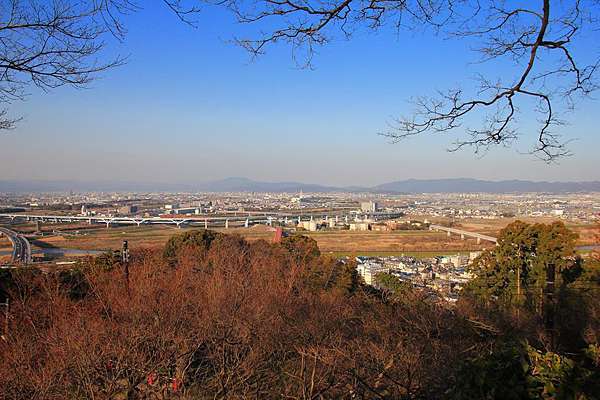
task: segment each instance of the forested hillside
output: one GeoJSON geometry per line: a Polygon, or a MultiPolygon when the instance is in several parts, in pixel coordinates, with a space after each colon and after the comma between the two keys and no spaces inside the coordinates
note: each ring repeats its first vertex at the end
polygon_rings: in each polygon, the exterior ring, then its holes
{"type": "Polygon", "coordinates": [[[315,242],[303,236],[285,237],[282,243],[248,242],[237,236],[197,230],[173,237],[164,249],[135,250],[126,271],[117,258],[107,256],[83,262],[77,270],[54,272],[19,270],[2,272],[1,291],[10,298],[7,332],[0,342],[0,399],[164,399],[168,398],[199,399],[534,399],[538,398],[593,399],[600,395],[600,347],[599,262],[592,257],[583,261],[572,252],[573,236],[561,226],[513,224],[502,233],[499,247],[480,256],[473,268],[476,277],[455,306],[444,303],[387,275],[380,278],[380,290],[360,283],[353,264],[321,255],[315,242]],[[520,267],[518,292],[515,270],[520,267]]]}

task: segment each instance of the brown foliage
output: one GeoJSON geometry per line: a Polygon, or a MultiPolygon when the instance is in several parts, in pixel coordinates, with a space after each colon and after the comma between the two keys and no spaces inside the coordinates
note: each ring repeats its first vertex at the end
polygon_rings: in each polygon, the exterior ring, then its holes
{"type": "Polygon", "coordinates": [[[54,274],[19,273],[12,275],[10,325],[8,338],[0,343],[0,397],[8,399],[119,398],[314,398],[404,398],[437,397],[452,383],[452,369],[447,367],[486,343],[464,318],[432,303],[416,292],[397,301],[382,298],[377,292],[369,292],[352,284],[351,268],[310,253],[311,243],[303,239],[290,240],[284,245],[261,241],[249,243],[237,236],[221,235],[206,249],[190,246],[181,249],[176,265],[167,262],[159,251],[148,250],[134,254],[127,282],[120,267],[111,269],[88,267],[67,277],[54,274]]]}

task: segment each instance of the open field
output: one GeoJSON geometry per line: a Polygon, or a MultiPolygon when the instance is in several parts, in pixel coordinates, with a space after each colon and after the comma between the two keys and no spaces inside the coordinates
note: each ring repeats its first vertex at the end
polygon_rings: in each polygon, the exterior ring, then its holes
{"type": "MultiPolygon", "coordinates": [[[[465,230],[487,234],[493,236],[497,236],[501,230],[509,224],[517,220],[529,223],[543,223],[547,224],[561,220],[554,218],[547,217],[543,218],[504,218],[492,220],[474,219],[460,220],[455,225],[465,230]]],[[[565,225],[579,235],[577,242],[578,246],[597,244],[600,242],[600,229],[599,225],[579,224],[571,223],[567,221],[565,225]]]]}
{"type": "Polygon", "coordinates": [[[11,261],[11,257],[10,253],[12,250],[12,245],[9,239],[4,235],[0,235],[0,264],[4,263],[9,262],[11,261]]]}
{"type": "Polygon", "coordinates": [[[1,234],[0,237],[0,249],[9,248],[11,247],[11,243],[10,241],[5,235],[1,234]]]}
{"type": "MultiPolygon", "coordinates": [[[[402,253],[411,252],[455,252],[461,250],[465,251],[480,249],[491,244],[476,245],[475,240],[461,240],[456,236],[448,238],[445,233],[425,231],[400,231],[386,232],[327,231],[323,232],[301,232],[317,241],[322,252],[359,253],[372,252],[402,253]]],[[[97,226],[85,231],[81,230],[79,235],[66,234],[46,237],[35,240],[33,244],[38,247],[72,248],[96,250],[120,249],[123,240],[128,240],[130,247],[151,247],[163,245],[172,235],[184,232],[191,229],[187,228],[178,229],[170,226],[115,227],[107,229],[97,226]]],[[[250,241],[262,239],[271,240],[274,234],[269,228],[262,226],[256,226],[249,229],[242,228],[218,229],[218,231],[239,234],[250,241]]]]}
{"type": "Polygon", "coordinates": [[[570,221],[565,221],[555,217],[530,217],[508,218],[485,219],[477,218],[470,218],[453,220],[449,218],[437,217],[424,215],[420,216],[410,216],[411,219],[420,220],[426,219],[432,223],[444,225],[452,223],[453,227],[496,237],[498,236],[501,230],[511,223],[519,220],[530,224],[537,223],[549,224],[556,221],[563,221],[567,227],[579,235],[577,242],[577,246],[592,245],[600,244],[600,226],[596,224],[575,223],[570,221]]]}
{"type": "MultiPolygon", "coordinates": [[[[467,252],[491,247],[492,243],[482,242],[479,246],[474,239],[461,240],[458,236],[447,237],[446,233],[421,230],[399,231],[390,232],[360,231],[322,231],[301,233],[316,240],[322,252],[338,255],[409,255],[425,257],[442,254],[455,254],[459,252],[467,252]]],[[[34,248],[43,247],[94,250],[112,250],[120,248],[123,240],[128,240],[130,247],[134,248],[163,246],[172,235],[197,228],[186,228],[178,229],[172,226],[160,225],[112,227],[108,229],[101,225],[73,224],[43,224],[43,231],[49,235],[32,241],[34,248]],[[52,235],[52,231],[57,231],[57,235],[52,235]]],[[[517,219],[511,218],[503,218],[491,220],[467,219],[454,222],[455,227],[474,232],[497,236],[500,230],[517,219]]],[[[251,241],[263,239],[270,241],[274,235],[271,229],[265,226],[255,226],[248,228],[216,229],[221,232],[236,233],[251,241]]],[[[568,226],[580,235],[577,245],[591,245],[599,243],[598,226],[570,224],[568,226]]],[[[19,231],[32,233],[36,230],[34,224],[21,224],[13,227],[19,231]]],[[[6,238],[0,237],[0,251],[11,251],[11,244],[6,238]]],[[[528,223],[538,222],[549,223],[555,220],[550,218],[523,219],[528,223]]],[[[442,220],[433,220],[437,223],[449,222],[442,220]]]]}
{"type": "Polygon", "coordinates": [[[34,245],[41,247],[73,248],[91,250],[99,250],[120,249],[122,244],[123,240],[127,240],[131,247],[151,247],[164,245],[171,236],[178,233],[184,232],[189,229],[179,229],[167,226],[151,226],[133,227],[133,226],[106,228],[100,226],[84,231],[80,231],[80,235],[71,235],[67,234],[52,236],[41,238],[35,241],[34,245]]]}
{"type": "Polygon", "coordinates": [[[340,232],[304,233],[308,236],[316,240],[322,252],[361,252],[392,252],[396,253],[417,252],[439,252],[476,250],[491,246],[493,244],[484,242],[477,246],[475,239],[462,240],[457,236],[448,237],[443,232],[420,231],[365,232],[345,231],[338,231],[340,232]]]}

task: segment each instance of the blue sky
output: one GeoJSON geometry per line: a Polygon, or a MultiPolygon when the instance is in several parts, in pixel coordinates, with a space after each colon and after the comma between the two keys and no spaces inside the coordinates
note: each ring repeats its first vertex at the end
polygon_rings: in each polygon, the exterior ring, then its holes
{"type": "MultiPolygon", "coordinates": [[[[565,136],[578,139],[569,146],[574,155],[550,166],[518,151],[528,151],[535,139],[531,129],[513,149],[498,148],[481,157],[468,150],[450,154],[446,150],[461,132],[445,136],[422,136],[394,144],[377,134],[386,130],[388,122],[395,116],[409,114],[411,96],[434,94],[434,90],[469,84],[476,66],[468,64],[476,57],[465,49],[468,44],[403,31],[399,37],[389,32],[357,33],[351,41],[337,41],[319,50],[312,70],[297,69],[288,46],[271,47],[266,55],[252,62],[245,51],[228,42],[232,35],[245,32],[224,12],[208,9],[200,15],[196,30],[182,23],[157,4],[127,18],[129,32],[124,42],[110,44],[110,53],[130,55],[127,65],[110,71],[86,89],[61,88],[47,94],[32,91],[26,103],[12,105],[11,110],[25,117],[16,130],[0,135],[0,179],[51,179],[197,182],[237,175],[270,181],[291,180],[340,185],[370,185],[398,179],[417,178],[471,177],[489,179],[600,180],[597,100],[582,102],[563,130],[565,136]]],[[[585,40],[582,53],[598,54],[598,44],[585,40]]],[[[483,66],[487,72],[498,71],[499,65],[483,66]]]]}

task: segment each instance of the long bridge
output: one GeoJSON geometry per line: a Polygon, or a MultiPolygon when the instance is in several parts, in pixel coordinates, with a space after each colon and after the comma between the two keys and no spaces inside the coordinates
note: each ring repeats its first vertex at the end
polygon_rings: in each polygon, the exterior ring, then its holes
{"type": "Polygon", "coordinates": [[[430,225],[429,230],[442,231],[447,232],[448,237],[452,234],[460,235],[463,240],[467,237],[477,238],[477,244],[480,244],[481,240],[489,241],[490,242],[497,243],[497,238],[490,236],[477,233],[454,228],[446,227],[439,225],[430,225]]]}
{"type": "Polygon", "coordinates": [[[396,218],[402,216],[402,213],[375,212],[363,213],[315,212],[311,213],[286,213],[276,212],[272,213],[237,215],[213,216],[182,216],[178,215],[157,217],[126,216],[82,216],[60,215],[13,214],[0,214],[0,218],[9,219],[13,221],[18,220],[60,223],[68,223],[81,222],[91,224],[105,224],[107,228],[113,225],[138,225],[136,226],[155,224],[182,226],[201,226],[205,228],[218,226],[227,228],[232,224],[247,227],[253,224],[264,224],[271,225],[275,222],[286,224],[291,224],[302,220],[311,219],[321,220],[326,222],[332,219],[346,222],[366,219],[381,220],[396,218]]]}
{"type": "Polygon", "coordinates": [[[13,231],[6,228],[0,227],[0,233],[6,235],[11,242],[13,247],[12,256],[12,262],[16,263],[19,262],[25,264],[31,263],[32,259],[32,252],[31,245],[27,239],[23,236],[13,231]]]}

